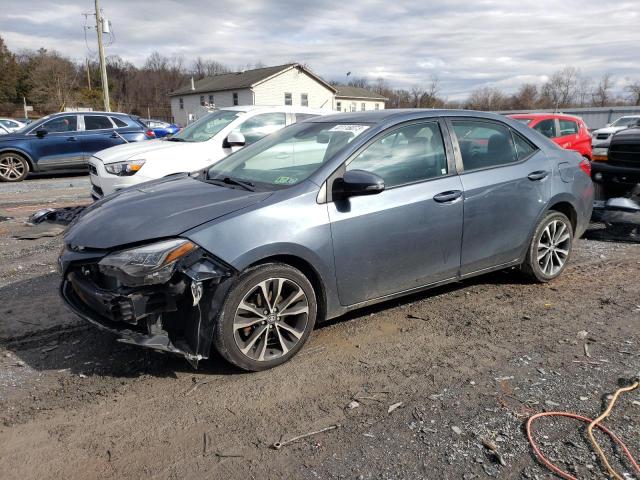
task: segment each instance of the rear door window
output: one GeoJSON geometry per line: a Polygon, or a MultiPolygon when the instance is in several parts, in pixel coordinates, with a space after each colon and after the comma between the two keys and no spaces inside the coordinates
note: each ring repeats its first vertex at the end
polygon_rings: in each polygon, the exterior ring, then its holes
{"type": "Polygon", "coordinates": [[[561,119],[559,120],[560,132],[560,136],[564,136],[573,135],[577,134],[579,129],[577,122],[571,120],[561,119]]]}
{"type": "Polygon", "coordinates": [[[240,133],[244,135],[246,141],[246,145],[253,143],[263,137],[283,128],[286,124],[286,114],[282,112],[260,114],[246,120],[239,128],[240,133]]]}
{"type": "Polygon", "coordinates": [[[84,116],[85,130],[89,130],[112,129],[113,125],[107,116],[93,115],[91,116],[84,116]]]}
{"type": "Polygon", "coordinates": [[[500,124],[471,120],[453,120],[452,123],[454,132],[458,142],[465,171],[489,168],[518,162],[518,156],[515,144],[510,129],[500,124]]]}
{"type": "Polygon", "coordinates": [[[536,130],[544,135],[549,138],[555,138],[559,136],[557,131],[555,119],[547,119],[539,122],[533,126],[533,129],[536,130]]]}

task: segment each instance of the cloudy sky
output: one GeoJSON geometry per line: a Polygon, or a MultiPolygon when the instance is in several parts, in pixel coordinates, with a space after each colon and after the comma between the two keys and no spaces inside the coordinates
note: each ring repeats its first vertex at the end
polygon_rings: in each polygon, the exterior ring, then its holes
{"type": "MultiPolygon", "coordinates": [[[[181,55],[187,60],[200,56],[236,67],[260,61],[270,66],[295,61],[308,64],[315,72],[327,79],[344,80],[346,72],[372,79],[383,77],[396,87],[425,86],[433,74],[439,76],[441,93],[452,100],[465,97],[471,89],[482,86],[498,87],[510,92],[523,82],[543,82],[550,73],[566,66],[579,67],[583,74],[598,78],[606,71],[613,75],[619,91],[629,79],[640,79],[640,1],[566,0],[559,1],[535,0],[395,0],[283,0],[279,1],[255,0],[100,0],[105,15],[112,23],[116,41],[107,49],[107,55],[119,55],[139,66],[154,49],[168,55],[181,55]]],[[[11,50],[44,48],[57,50],[77,60],[96,54],[95,30],[87,32],[89,51],[85,42],[83,13],[92,11],[93,0],[1,0],[0,32],[11,50]]]]}

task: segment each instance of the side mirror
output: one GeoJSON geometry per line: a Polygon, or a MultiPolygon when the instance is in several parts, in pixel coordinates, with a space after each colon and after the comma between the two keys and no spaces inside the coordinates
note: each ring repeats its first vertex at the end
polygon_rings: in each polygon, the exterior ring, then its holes
{"type": "Polygon", "coordinates": [[[39,129],[35,132],[37,136],[37,137],[42,138],[47,135],[48,131],[45,129],[39,129]]]}
{"type": "Polygon", "coordinates": [[[342,178],[334,180],[333,189],[333,195],[337,198],[347,198],[353,196],[373,195],[381,193],[385,189],[384,180],[376,174],[362,170],[352,170],[346,172],[342,178]]]}
{"type": "Polygon", "coordinates": [[[232,131],[227,137],[223,143],[223,148],[228,148],[236,146],[241,147],[245,146],[246,140],[243,134],[237,131],[232,131]]]}

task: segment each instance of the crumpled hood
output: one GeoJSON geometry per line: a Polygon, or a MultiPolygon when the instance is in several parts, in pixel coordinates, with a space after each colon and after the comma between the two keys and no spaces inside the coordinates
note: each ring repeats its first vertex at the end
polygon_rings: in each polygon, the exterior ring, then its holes
{"type": "MultiPolygon", "coordinates": [[[[145,154],[161,150],[166,150],[178,148],[189,149],[193,149],[195,145],[185,142],[177,142],[158,139],[137,142],[133,142],[126,144],[119,145],[102,150],[93,155],[98,158],[106,164],[128,160],[134,157],[143,158],[145,154]]],[[[182,156],[185,152],[181,152],[182,156]]]]}
{"type": "Polygon", "coordinates": [[[267,198],[273,192],[252,192],[206,183],[185,175],[146,183],[114,193],[87,208],[65,233],[65,243],[86,248],[103,249],[111,249],[122,245],[178,235],[201,224],[255,204],[267,198]]]}

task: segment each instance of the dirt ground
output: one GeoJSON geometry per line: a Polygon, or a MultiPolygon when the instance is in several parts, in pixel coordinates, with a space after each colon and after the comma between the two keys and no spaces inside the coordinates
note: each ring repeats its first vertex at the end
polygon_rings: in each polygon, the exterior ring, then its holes
{"type": "MultiPolygon", "coordinates": [[[[11,235],[25,231],[24,220],[39,207],[88,204],[88,178],[80,176],[29,180],[18,185],[0,185],[0,474],[3,479],[78,479],[101,478],[215,479],[286,478],[314,479],[551,478],[550,473],[536,461],[526,439],[524,424],[529,415],[544,410],[566,410],[595,418],[622,381],[640,374],[640,250],[635,234],[616,242],[602,227],[589,232],[589,237],[605,240],[579,240],[567,272],[547,286],[528,283],[515,271],[500,272],[363,310],[319,327],[298,357],[277,369],[253,374],[240,373],[217,359],[208,360],[196,372],[183,360],[118,343],[115,338],[86,325],[65,309],[57,294],[56,257],[61,244],[60,236],[18,241],[11,235]],[[273,443],[336,425],[337,427],[273,450],[273,443]],[[482,445],[495,443],[499,457],[482,445]]],[[[542,420],[535,429],[537,441],[550,458],[579,478],[604,478],[601,467],[586,441],[584,425],[571,420],[542,420]]],[[[640,453],[640,390],[622,397],[606,424],[625,440],[637,459],[640,453]]],[[[631,465],[600,436],[616,468],[632,477],[631,465]]]]}

